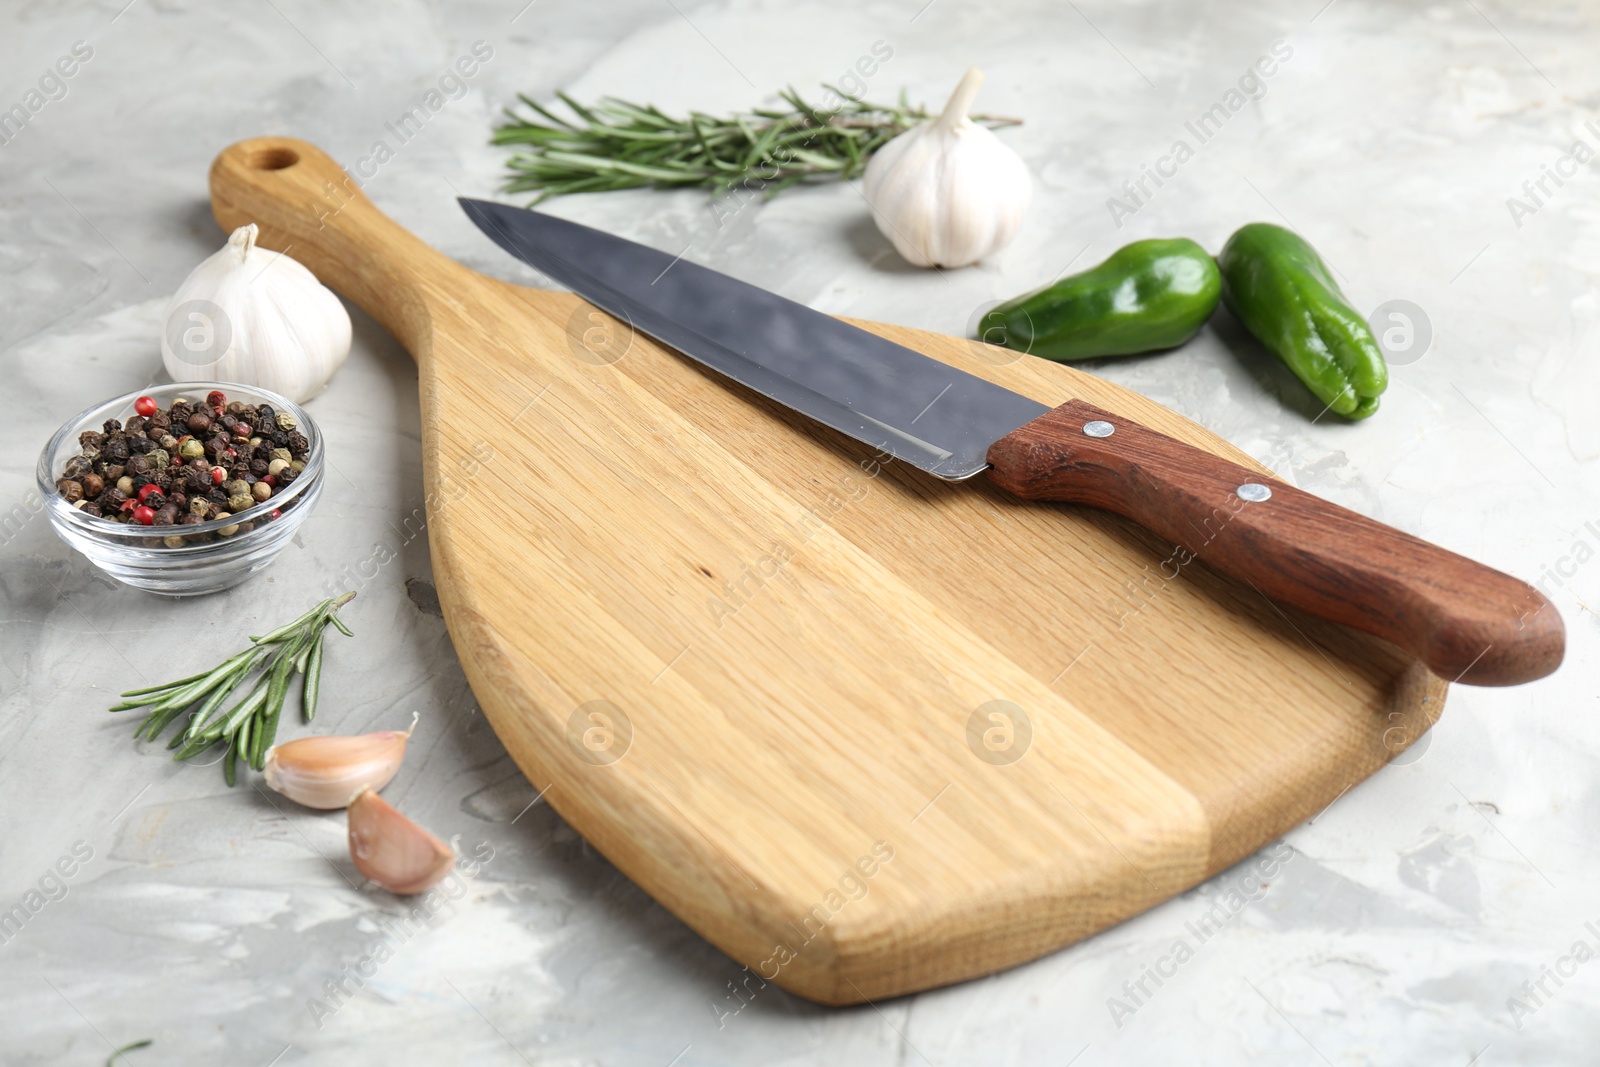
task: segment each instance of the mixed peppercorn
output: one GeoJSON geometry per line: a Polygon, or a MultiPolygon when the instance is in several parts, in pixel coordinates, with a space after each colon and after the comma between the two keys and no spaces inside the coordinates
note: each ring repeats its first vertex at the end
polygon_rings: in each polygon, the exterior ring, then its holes
{"type": "MultiPolygon", "coordinates": [[[[77,509],[106,521],[158,527],[186,526],[231,517],[266,503],[292,485],[304,470],[310,446],[292,414],[228,399],[215,389],[201,403],[180,397],[164,413],[154,399],[145,395],[134,402],[135,414],[125,422],[106,420],[101,431],[87,430],[79,435],[80,454],[67,461],[55,485],[62,498],[77,509]]],[[[255,522],[279,517],[275,507],[252,520],[232,524],[217,531],[223,537],[250,530],[255,522]]],[[[173,533],[166,541],[182,545],[186,539],[173,533]]]]}

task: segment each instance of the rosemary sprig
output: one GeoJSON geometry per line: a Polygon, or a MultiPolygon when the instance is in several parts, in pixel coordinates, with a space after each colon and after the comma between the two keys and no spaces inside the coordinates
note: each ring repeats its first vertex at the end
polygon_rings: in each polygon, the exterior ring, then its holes
{"type": "Polygon", "coordinates": [[[140,708],[149,708],[134,737],[154,741],[170,723],[187,711],[190,719],[168,744],[178,761],[188,759],[219,743],[227,746],[222,768],[227,785],[235,785],[237,760],[242,756],[248,766],[260,771],[274,737],[293,673],[302,673],[302,708],[305,722],[314,718],[319,690],[324,630],[330,624],[348,636],[354,636],[337,615],[337,610],[356,596],[354,591],[321,602],[297,619],[262,636],[251,637],[252,645],[208,671],[169,683],[123,692],[124,702],[108,710],[118,712],[140,708]],[[245,695],[225,711],[219,709],[259,666],[260,673],[245,695]]]}
{"type": "MultiPolygon", "coordinates": [[[[863,170],[870,155],[889,140],[931,116],[922,106],[910,106],[903,91],[896,106],[855,101],[833,85],[824,87],[843,104],[833,109],[815,108],[790,87],[780,95],[787,107],[722,117],[692,111],[685,119],[668,115],[654,107],[608,97],[586,107],[563,93],[555,94],[575,116],[569,120],[519,93],[534,118],[506,109],[507,121],[494,130],[492,144],[526,146],[509,157],[506,191],[540,193],[528,206],[557,195],[648,186],[662,188],[698,186],[724,192],[742,184],[770,195],[800,182],[857,177],[863,170]]],[[[1021,124],[1019,119],[980,115],[972,119],[991,128],[1021,124]]]]}

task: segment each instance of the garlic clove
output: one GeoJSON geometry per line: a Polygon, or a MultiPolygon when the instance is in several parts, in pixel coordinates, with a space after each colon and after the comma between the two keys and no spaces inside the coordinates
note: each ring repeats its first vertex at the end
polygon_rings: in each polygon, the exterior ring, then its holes
{"type": "Polygon", "coordinates": [[[349,851],[356,868],[362,875],[397,895],[411,895],[426,891],[442,880],[453,868],[455,854],[449,846],[399,812],[369,788],[363,787],[349,802],[347,814],[349,851]]]}
{"type": "Polygon", "coordinates": [[[414,730],[419,716],[415,714],[411,726],[406,731],[384,731],[356,736],[319,736],[302,738],[269,748],[262,771],[269,787],[304,806],[322,811],[346,807],[355,793],[362,788],[380,790],[392,780],[401,765],[409,738],[414,730]]]}

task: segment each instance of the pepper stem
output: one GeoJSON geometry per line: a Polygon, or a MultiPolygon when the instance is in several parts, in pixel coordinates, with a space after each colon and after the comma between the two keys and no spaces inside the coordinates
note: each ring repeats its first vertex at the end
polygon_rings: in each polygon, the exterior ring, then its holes
{"type": "Polygon", "coordinates": [[[970,67],[951,95],[937,122],[947,130],[956,130],[969,121],[968,117],[974,100],[984,81],[984,76],[980,68],[970,67]]]}

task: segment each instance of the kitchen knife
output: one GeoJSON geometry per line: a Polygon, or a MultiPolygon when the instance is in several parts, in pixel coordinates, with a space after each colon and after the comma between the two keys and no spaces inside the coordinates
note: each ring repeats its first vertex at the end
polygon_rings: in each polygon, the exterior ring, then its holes
{"type": "Polygon", "coordinates": [[[810,308],[668,253],[546,214],[465,197],[460,202],[471,219],[503,249],[632,327],[772,399],[941,478],[958,481],[987,470],[990,480],[1024,499],[1089,505],[1122,515],[1267,597],[1390,640],[1447,680],[1507,686],[1542,677],[1557,668],[1564,653],[1564,625],[1546,597],[1520,580],[1076,399],[1053,409],[810,308]]]}

